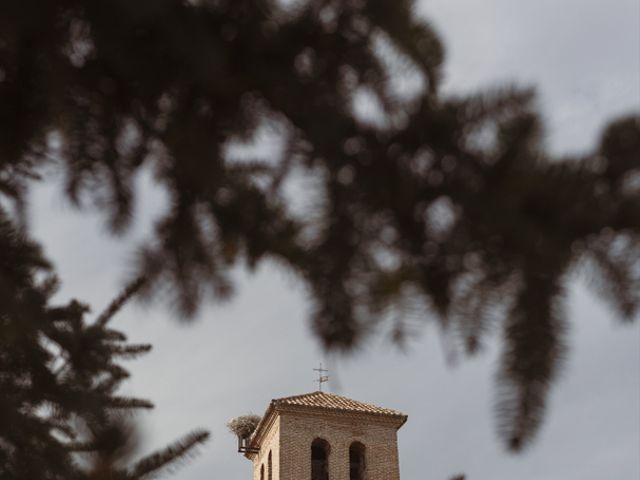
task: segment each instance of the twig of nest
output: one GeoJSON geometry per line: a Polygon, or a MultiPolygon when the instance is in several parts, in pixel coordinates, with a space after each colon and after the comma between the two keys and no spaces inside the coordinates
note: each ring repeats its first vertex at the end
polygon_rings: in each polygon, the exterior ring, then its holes
{"type": "Polygon", "coordinates": [[[228,430],[242,439],[246,439],[251,436],[257,427],[261,419],[259,415],[249,414],[247,415],[239,416],[231,419],[227,423],[228,430]]]}

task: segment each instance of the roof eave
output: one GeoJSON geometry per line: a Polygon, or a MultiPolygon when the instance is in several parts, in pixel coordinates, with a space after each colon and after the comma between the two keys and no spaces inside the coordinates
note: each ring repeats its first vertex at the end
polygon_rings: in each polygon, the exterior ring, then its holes
{"type": "Polygon", "coordinates": [[[400,413],[395,414],[385,413],[365,412],[345,409],[331,408],[316,406],[288,405],[276,405],[273,409],[273,413],[283,413],[302,414],[307,413],[318,414],[323,413],[338,416],[347,416],[372,419],[386,423],[395,424],[397,429],[401,428],[408,420],[408,416],[404,414],[400,413]]]}

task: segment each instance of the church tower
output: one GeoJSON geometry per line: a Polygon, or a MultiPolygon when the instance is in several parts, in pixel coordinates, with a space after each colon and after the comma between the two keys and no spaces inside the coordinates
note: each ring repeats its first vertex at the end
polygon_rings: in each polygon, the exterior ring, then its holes
{"type": "Polygon", "coordinates": [[[247,444],[244,455],[253,462],[253,480],[400,480],[397,441],[397,430],[407,421],[407,416],[399,412],[349,399],[338,395],[318,391],[312,393],[273,400],[247,444]]]}

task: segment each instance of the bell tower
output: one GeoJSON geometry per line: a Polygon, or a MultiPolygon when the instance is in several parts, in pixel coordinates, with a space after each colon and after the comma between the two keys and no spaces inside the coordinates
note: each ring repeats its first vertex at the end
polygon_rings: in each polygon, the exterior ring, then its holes
{"type": "Polygon", "coordinates": [[[316,392],[272,400],[267,410],[247,444],[244,455],[253,462],[253,480],[400,480],[397,441],[397,430],[407,421],[407,416],[397,411],[379,407],[325,392],[316,392]]]}

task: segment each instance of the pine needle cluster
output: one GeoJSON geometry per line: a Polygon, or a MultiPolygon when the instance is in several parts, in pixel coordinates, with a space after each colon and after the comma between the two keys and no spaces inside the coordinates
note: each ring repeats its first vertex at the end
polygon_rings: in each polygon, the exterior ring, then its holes
{"type": "Polygon", "coordinates": [[[51,301],[57,282],[39,248],[17,229],[0,209],[0,366],[0,478],[20,480],[126,480],[149,479],[182,461],[209,437],[207,432],[195,431],[166,448],[131,464],[127,463],[136,451],[135,432],[132,415],[136,410],[153,408],[148,400],[118,395],[118,388],[129,375],[120,360],[135,358],[149,351],[151,346],[147,344],[130,344],[123,333],[110,327],[109,321],[142,285],[142,281],[134,282],[94,321],[88,321],[89,307],[74,300],[64,305],[52,305],[51,301]]]}
{"type": "MultiPolygon", "coordinates": [[[[435,318],[472,353],[478,351],[492,332],[501,335],[504,351],[498,374],[498,421],[502,440],[516,451],[531,441],[543,417],[547,395],[566,353],[566,319],[563,311],[567,281],[574,271],[589,271],[598,290],[624,319],[634,319],[640,304],[640,116],[632,115],[611,122],[594,151],[574,158],[555,159],[544,149],[544,126],[530,90],[508,87],[456,96],[440,93],[444,47],[429,22],[415,14],[412,0],[308,0],[287,7],[274,0],[108,0],[2,1],[0,8],[0,190],[22,213],[26,189],[45,169],[54,166],[66,174],[66,194],[76,204],[100,210],[114,234],[125,231],[131,225],[135,173],[146,167],[169,197],[170,207],[157,222],[153,237],[138,256],[138,274],[147,279],[146,292],[173,292],[178,309],[189,318],[206,298],[225,299],[234,291],[230,271],[240,263],[252,268],[268,258],[291,270],[308,289],[313,306],[310,321],[318,338],[330,349],[353,350],[386,319],[420,302],[423,318],[435,318]],[[238,160],[232,153],[267,131],[277,148],[260,148],[238,160]],[[287,187],[296,179],[306,185],[307,207],[301,215],[287,187]],[[419,88],[409,97],[398,86],[398,77],[414,79],[419,88]],[[363,104],[373,113],[362,115],[363,104]]],[[[94,355],[111,355],[101,326],[82,324],[83,307],[77,303],[60,310],[64,336],[90,334],[94,355]]],[[[12,361],[30,363],[47,354],[33,342],[33,354],[22,356],[20,331],[7,337],[12,361]]],[[[73,356],[66,360],[89,376],[100,373],[114,381],[121,372],[95,371],[102,364],[89,355],[78,365],[73,356]]],[[[1,267],[19,274],[26,258],[1,267]]],[[[395,334],[400,340],[404,334],[401,320],[395,334]]],[[[35,289],[35,305],[45,291],[35,289]]],[[[45,385],[55,381],[43,372],[45,385]]]]}

